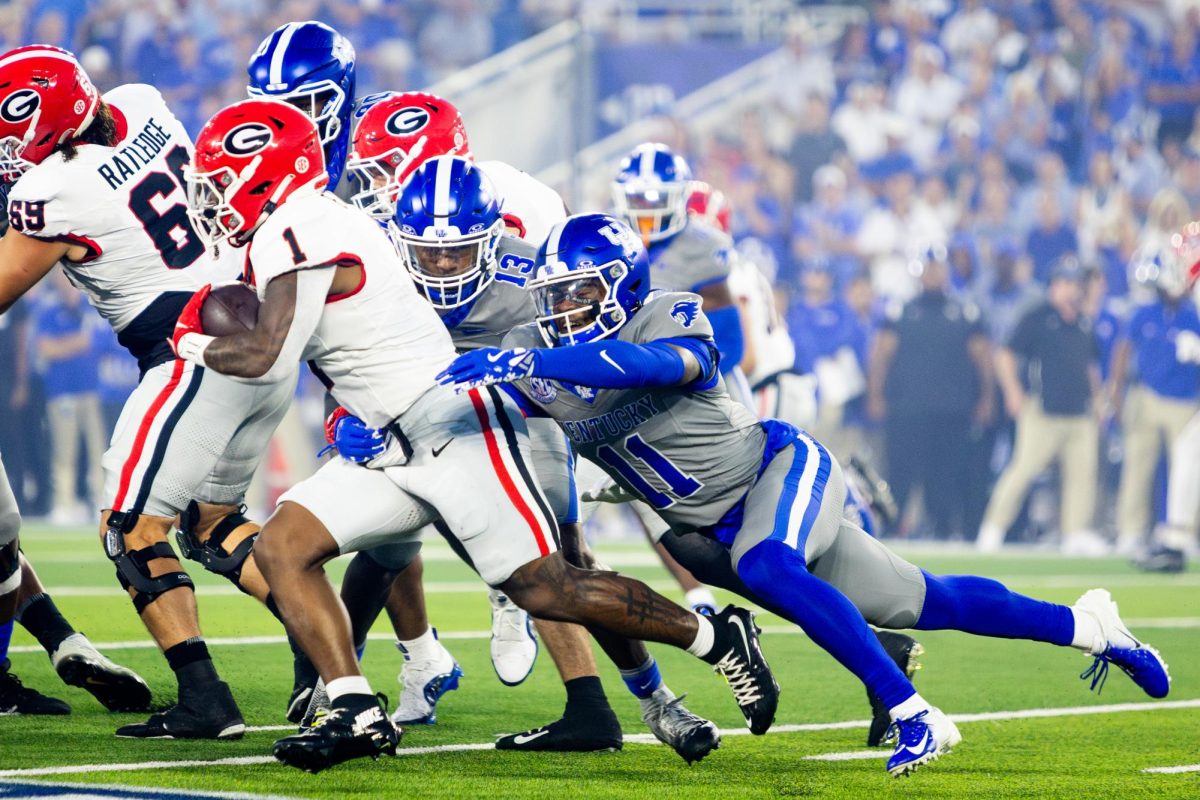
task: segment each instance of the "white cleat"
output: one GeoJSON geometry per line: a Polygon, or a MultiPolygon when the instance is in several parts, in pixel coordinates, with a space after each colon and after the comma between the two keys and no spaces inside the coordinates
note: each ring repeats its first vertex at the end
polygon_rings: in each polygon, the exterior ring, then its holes
{"type": "Polygon", "coordinates": [[[145,681],[132,670],[114,663],[97,650],[83,634],[75,633],[64,639],[49,657],[59,677],[68,685],[82,688],[89,692],[108,710],[122,712],[140,712],[148,709],[151,701],[151,692],[145,681]]]}
{"type": "Polygon", "coordinates": [[[1061,554],[1068,557],[1089,558],[1098,558],[1107,556],[1112,553],[1112,548],[1106,539],[1093,532],[1083,531],[1065,537],[1061,545],[1061,554]]]}
{"type": "Polygon", "coordinates": [[[1082,595],[1073,606],[1073,610],[1091,615],[1098,621],[1102,636],[1088,650],[1095,659],[1091,667],[1080,676],[1085,679],[1091,679],[1091,689],[1102,689],[1107,677],[1108,665],[1115,664],[1152,698],[1163,698],[1169,693],[1171,680],[1166,662],[1156,649],[1138,640],[1120,619],[1118,607],[1106,589],[1092,589],[1082,595]]]}
{"type": "Polygon", "coordinates": [[[537,640],[529,615],[503,593],[493,589],[488,593],[492,608],[492,631],[490,649],[493,666],[500,681],[506,685],[514,686],[523,682],[532,671],[538,652],[537,640]]]}
{"type": "Polygon", "coordinates": [[[910,717],[896,720],[892,725],[897,734],[897,745],[887,764],[887,770],[894,778],[909,774],[923,765],[938,759],[962,741],[962,737],[953,721],[937,708],[931,707],[910,717]]]}
{"type": "Polygon", "coordinates": [[[396,645],[405,658],[405,665],[397,679],[402,688],[396,711],[392,715],[392,721],[399,726],[436,723],[436,706],[439,699],[447,692],[457,689],[463,673],[459,665],[446,648],[438,640],[436,657],[414,662],[401,644],[396,645]]]}

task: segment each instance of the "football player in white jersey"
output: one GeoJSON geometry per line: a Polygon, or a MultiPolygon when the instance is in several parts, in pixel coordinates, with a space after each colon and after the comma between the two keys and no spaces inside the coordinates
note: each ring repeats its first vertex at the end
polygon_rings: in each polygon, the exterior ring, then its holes
{"type": "Polygon", "coordinates": [[[0,58],[0,175],[15,182],[9,195],[10,229],[0,241],[0,313],[59,264],[116,332],[119,340],[138,360],[143,378],[126,403],[102,461],[105,477],[100,529],[105,548],[146,627],[160,646],[179,683],[178,704],[142,723],[124,726],[117,735],[136,737],[228,738],[241,736],[245,726],[227,685],[219,679],[200,631],[192,583],[166,539],[174,521],[181,514],[179,542],[184,553],[271,606],[267,586],[249,554],[259,528],[240,515],[239,505],[268,438],[291,400],[292,385],[244,386],[173,357],[166,340],[180,311],[200,283],[188,267],[205,263],[211,256],[189,222],[181,183],[193,148],[187,133],[153,87],[133,84],[117,87],[101,97],[73,56],[62,50],[39,45],[14,50],[0,58]]]}
{"type": "Polygon", "coordinates": [[[207,292],[202,288],[180,313],[171,344],[188,361],[251,382],[271,379],[302,358],[309,360],[337,401],[369,426],[389,430],[386,451],[366,466],[336,458],[285,495],[256,543],[256,553],[288,627],[320,672],[334,707],[319,725],[275,743],[276,758],[313,772],[348,759],[394,751],[400,735],[361,675],[344,609],[324,574],[323,563],[340,554],[413,536],[438,514],[461,542],[482,578],[537,616],[583,624],[631,638],[664,642],[697,654],[726,675],[753,732],[766,732],[777,706],[777,687],[759,650],[751,614],[731,607],[712,620],[688,612],[635,581],[611,573],[572,569],[557,553],[557,527],[528,465],[528,440],[523,415],[497,392],[472,390],[457,394],[434,379],[456,356],[450,336],[431,307],[417,292],[383,231],[373,221],[323,190],[327,180],[316,124],[293,106],[274,100],[249,100],[220,111],[201,132],[192,169],[186,173],[191,217],[208,240],[244,246],[262,303],[256,329],[230,337],[204,335],[198,312],[207,292]]]}

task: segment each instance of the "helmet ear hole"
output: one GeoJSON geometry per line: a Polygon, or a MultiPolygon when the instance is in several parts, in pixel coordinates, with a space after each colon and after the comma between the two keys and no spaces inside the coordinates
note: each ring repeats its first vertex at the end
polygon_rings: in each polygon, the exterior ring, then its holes
{"type": "Polygon", "coordinates": [[[273,181],[263,181],[251,188],[248,192],[251,195],[259,196],[267,193],[273,181]]]}

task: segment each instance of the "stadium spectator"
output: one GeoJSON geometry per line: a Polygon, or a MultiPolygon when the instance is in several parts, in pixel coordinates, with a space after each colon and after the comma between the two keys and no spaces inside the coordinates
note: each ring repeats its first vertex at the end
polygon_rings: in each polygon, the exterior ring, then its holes
{"type": "Polygon", "coordinates": [[[883,155],[887,146],[886,129],[891,113],[884,107],[885,89],[877,83],[856,82],[851,84],[847,92],[848,102],[844,103],[834,112],[831,125],[833,130],[842,140],[851,157],[859,164],[867,163],[883,155]]]}
{"type": "Polygon", "coordinates": [[[835,153],[844,148],[842,142],[830,127],[829,100],[816,93],[809,95],[804,113],[799,117],[790,149],[789,161],[792,169],[793,187],[793,201],[798,204],[809,203],[813,198],[815,188],[813,181],[818,168],[832,160],[835,153]]]}
{"type": "Polygon", "coordinates": [[[36,353],[45,387],[53,457],[54,503],[50,518],[53,525],[81,525],[91,518],[87,508],[95,506],[94,498],[100,497],[102,475],[100,463],[106,439],[97,391],[98,377],[92,334],[98,320],[62,270],[55,270],[50,293],[34,317],[34,328],[37,346],[36,353]],[[81,502],[76,493],[76,479],[79,466],[79,444],[82,437],[86,448],[85,471],[89,495],[81,502]]]}
{"type": "Polygon", "coordinates": [[[1111,412],[1120,417],[1124,434],[1124,459],[1117,502],[1118,552],[1133,556],[1141,547],[1154,519],[1153,485],[1159,459],[1170,453],[1172,444],[1200,406],[1200,365],[1181,360],[1176,344],[1182,334],[1200,335],[1200,319],[1186,293],[1184,278],[1154,263],[1154,300],[1135,309],[1121,334],[1115,350],[1107,393],[1111,412]]]}
{"type": "Polygon", "coordinates": [[[139,373],[137,362],[124,347],[120,345],[110,326],[98,325],[94,333],[93,345],[97,365],[98,393],[106,436],[111,437],[122,409],[129,395],[138,383],[139,373]]]}
{"type": "Polygon", "coordinates": [[[908,271],[910,256],[933,243],[945,243],[947,236],[937,217],[916,194],[915,176],[911,166],[897,162],[884,166],[878,176],[882,183],[880,202],[866,215],[857,235],[857,250],[868,261],[876,290],[887,299],[906,300],[915,293],[914,277],[908,271]]]}
{"type": "Polygon", "coordinates": [[[908,151],[919,167],[924,168],[932,163],[946,124],[956,110],[963,91],[963,85],[957,78],[945,71],[945,56],[935,45],[921,44],[911,54],[908,72],[895,89],[894,111],[908,123],[908,151]]]}
{"type": "Polygon", "coordinates": [[[815,196],[813,201],[797,208],[793,230],[793,245],[792,254],[797,264],[808,263],[819,257],[828,259],[840,282],[860,270],[862,262],[857,255],[855,238],[862,221],[862,213],[851,204],[847,195],[847,177],[841,169],[831,164],[825,164],[816,171],[812,179],[815,196]]]}
{"type": "Polygon", "coordinates": [[[1019,511],[1027,491],[1039,473],[1057,459],[1062,477],[1061,547],[1065,555],[1096,556],[1108,552],[1107,544],[1092,530],[1096,488],[1098,431],[1094,408],[1099,386],[1097,346],[1089,321],[1083,314],[1085,275],[1074,258],[1061,259],[1052,270],[1045,301],[1023,315],[1009,341],[997,353],[996,370],[1008,415],[1016,420],[1016,443],[1012,458],[997,482],[976,541],[981,552],[997,551],[1019,511]]]}
{"type": "Polygon", "coordinates": [[[1079,192],[1075,215],[1079,256],[1084,264],[1123,265],[1131,253],[1135,233],[1132,204],[1127,190],[1116,181],[1111,158],[1107,152],[1097,152],[1092,157],[1089,169],[1089,181],[1079,192]]]}
{"type": "Polygon", "coordinates": [[[973,475],[988,469],[986,455],[968,445],[978,428],[990,425],[995,412],[991,345],[978,306],[958,300],[950,295],[950,267],[945,248],[935,247],[914,262],[920,266],[921,293],[904,305],[900,313],[884,324],[871,351],[869,366],[868,412],[872,419],[884,423],[889,481],[901,510],[907,505],[914,489],[920,489],[928,527],[936,538],[963,538],[974,516],[966,506],[973,475]]]}
{"type": "Polygon", "coordinates": [[[1035,279],[1042,283],[1048,282],[1049,274],[1052,265],[1064,256],[1077,254],[1078,244],[1074,226],[1070,224],[1053,194],[1040,190],[1036,195],[1037,223],[1026,240],[1026,249],[1033,263],[1035,279]]]}
{"type": "Polygon", "coordinates": [[[491,20],[481,7],[479,0],[441,0],[419,34],[418,47],[423,64],[431,79],[435,80],[483,59],[493,51],[493,33],[491,20]]]}
{"type": "Polygon", "coordinates": [[[1173,26],[1169,42],[1164,42],[1153,62],[1148,76],[1146,93],[1150,107],[1159,113],[1157,143],[1160,150],[1165,148],[1167,142],[1183,143],[1190,135],[1196,109],[1200,102],[1200,54],[1197,50],[1196,33],[1189,24],[1173,26]]]}

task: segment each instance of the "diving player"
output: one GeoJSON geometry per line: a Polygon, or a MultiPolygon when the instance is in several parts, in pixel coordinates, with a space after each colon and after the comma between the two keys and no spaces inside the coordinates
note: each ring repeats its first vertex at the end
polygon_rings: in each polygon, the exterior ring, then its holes
{"type": "Polygon", "coordinates": [[[765,733],[777,707],[777,688],[758,647],[752,614],[730,607],[710,620],[672,604],[641,583],[614,574],[572,568],[557,553],[557,527],[528,465],[528,440],[523,417],[494,390],[456,393],[437,385],[434,376],[455,358],[451,338],[430,305],[417,294],[385,234],[369,219],[324,190],[328,181],[316,125],[293,106],[273,100],[248,100],[219,112],[202,130],[192,167],[186,173],[191,218],[207,241],[244,247],[262,301],[255,329],[223,338],[203,334],[199,311],[210,288],[200,289],[181,311],[170,344],[183,359],[249,383],[272,380],[301,358],[308,360],[338,401],[370,426],[389,431],[385,452],[364,467],[336,458],[285,495],[256,544],[256,554],[290,631],[321,673],[334,708],[318,725],[275,743],[274,753],[283,762],[314,772],[351,758],[394,752],[399,735],[360,672],[344,610],[324,575],[323,564],[340,553],[415,536],[436,515],[441,515],[482,577],[536,616],[572,622],[627,637],[664,642],[699,655],[725,675],[752,732],[765,733]]]}
{"type": "Polygon", "coordinates": [[[604,215],[579,215],[554,230],[538,255],[537,277],[529,284],[539,303],[538,323],[514,330],[500,349],[484,348],[461,355],[439,377],[445,383],[465,387],[507,384],[523,399],[527,414],[545,413],[559,422],[578,451],[600,463],[624,488],[653,505],[678,534],[709,536],[727,547],[736,574],[770,608],[795,623],[886,702],[899,736],[887,771],[899,776],[939,757],[962,739],[952,720],[921,697],[872,635],[867,621],[887,628],[954,629],[990,636],[1029,639],[1078,648],[1096,658],[1087,674],[1095,689],[1114,663],[1152,697],[1165,697],[1171,682],[1159,653],[1130,635],[1106,590],[1089,590],[1070,608],[1015,594],[994,580],[972,576],[937,576],[902,560],[843,516],[845,485],[840,466],[822,445],[792,426],[770,419],[760,422],[729,398],[718,373],[712,331],[695,294],[650,292],[651,273],[640,241],[623,222],[604,215]]]}
{"type": "Polygon", "coordinates": [[[241,500],[271,433],[290,403],[296,375],[274,386],[241,385],[174,358],[166,341],[180,311],[200,283],[190,267],[206,266],[212,257],[190,224],[183,199],[182,174],[193,149],[187,133],[153,87],[130,83],[100,95],[70,52],[37,44],[0,56],[0,179],[16,181],[9,195],[10,228],[0,241],[0,314],[59,264],[116,332],[120,342],[137,359],[143,376],[125,404],[102,462],[105,475],[100,531],[105,550],[144,624],[160,646],[178,681],[178,703],[144,722],[122,726],[116,734],[129,737],[238,738],[245,724],[227,685],[219,678],[200,630],[192,582],[166,538],[179,515],[179,542],[185,554],[272,607],[268,589],[250,554],[259,527],[240,515],[241,500]]]}

